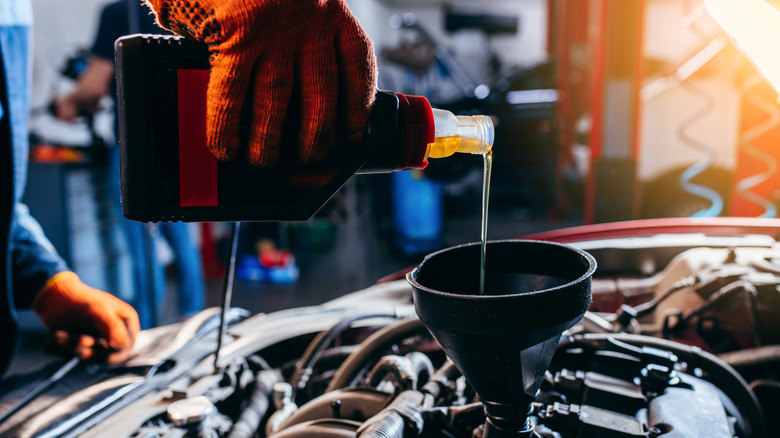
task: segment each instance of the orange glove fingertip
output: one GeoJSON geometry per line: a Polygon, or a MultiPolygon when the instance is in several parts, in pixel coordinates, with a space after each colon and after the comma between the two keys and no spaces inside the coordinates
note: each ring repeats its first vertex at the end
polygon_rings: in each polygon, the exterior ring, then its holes
{"type": "Polygon", "coordinates": [[[87,360],[91,359],[94,355],[94,350],[91,348],[84,347],[82,348],[77,348],[75,352],[75,355],[79,357],[79,359],[83,360],[87,360]]]}
{"type": "Polygon", "coordinates": [[[130,350],[125,350],[127,351],[122,351],[110,354],[108,356],[106,359],[106,363],[111,365],[120,363],[126,361],[130,356],[130,350]]]}
{"type": "Polygon", "coordinates": [[[140,324],[139,318],[137,312],[130,305],[126,305],[119,313],[120,318],[122,318],[131,337],[132,344],[134,343],[137,336],[141,329],[140,324]]]}
{"type": "Polygon", "coordinates": [[[117,317],[118,318],[112,318],[112,321],[107,322],[105,342],[101,337],[101,341],[104,341],[107,348],[119,351],[132,348],[135,340],[135,336],[126,323],[125,320],[117,317]]]}
{"type": "Polygon", "coordinates": [[[216,138],[213,140],[207,140],[208,146],[210,151],[214,157],[221,161],[228,162],[233,161],[238,155],[238,145],[225,145],[224,142],[230,139],[221,141],[216,139],[217,135],[212,136],[216,138]]]}

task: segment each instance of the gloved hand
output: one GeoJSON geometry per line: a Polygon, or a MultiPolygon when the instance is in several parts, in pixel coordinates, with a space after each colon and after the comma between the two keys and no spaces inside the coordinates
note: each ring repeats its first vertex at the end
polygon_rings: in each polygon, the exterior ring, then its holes
{"type": "Polygon", "coordinates": [[[207,142],[213,154],[223,160],[232,160],[239,154],[239,123],[245,99],[250,99],[249,108],[248,159],[254,165],[273,165],[278,161],[283,127],[289,106],[295,112],[300,111],[298,159],[303,163],[318,162],[331,155],[334,139],[359,131],[366,122],[376,89],[376,62],[372,44],[343,0],[145,0],[157,14],[158,24],[174,32],[207,43],[211,54],[211,71],[207,96],[207,142]]]}
{"type": "Polygon", "coordinates": [[[33,310],[39,315],[44,325],[54,333],[55,349],[63,353],[74,354],[83,359],[99,359],[111,363],[118,363],[128,358],[140,327],[137,313],[130,305],[112,295],[85,285],[74,272],[61,272],[50,279],[40,291],[33,304],[33,310]]]}

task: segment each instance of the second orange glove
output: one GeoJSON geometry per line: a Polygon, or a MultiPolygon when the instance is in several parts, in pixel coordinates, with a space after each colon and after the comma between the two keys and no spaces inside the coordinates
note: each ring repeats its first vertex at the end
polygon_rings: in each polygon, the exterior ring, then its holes
{"type": "Polygon", "coordinates": [[[239,126],[245,104],[251,109],[247,155],[252,164],[264,166],[278,162],[285,120],[291,107],[300,112],[298,159],[304,163],[321,161],[330,155],[335,138],[360,130],[367,120],[376,89],[376,62],[371,42],[343,0],[146,0],[157,14],[159,24],[175,32],[208,43],[211,54],[211,72],[207,97],[207,141],[213,154],[223,160],[233,160],[240,152],[239,126]],[[291,103],[292,96],[300,94],[300,98],[291,103]]]}
{"type": "Polygon", "coordinates": [[[75,273],[66,271],[56,275],[49,280],[38,294],[32,307],[44,324],[54,335],[54,350],[66,354],[74,354],[82,359],[97,359],[112,363],[118,363],[128,358],[140,328],[137,314],[131,306],[113,295],[93,288],[83,283],[75,273]]]}

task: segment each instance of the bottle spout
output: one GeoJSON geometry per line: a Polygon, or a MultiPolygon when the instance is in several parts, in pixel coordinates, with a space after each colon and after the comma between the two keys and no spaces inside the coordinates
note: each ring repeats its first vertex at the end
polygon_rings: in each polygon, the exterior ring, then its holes
{"type": "Polygon", "coordinates": [[[494,141],[494,126],[491,118],[487,116],[456,116],[449,111],[438,109],[433,109],[435,136],[434,142],[429,145],[428,158],[441,158],[453,155],[455,153],[486,154],[490,152],[494,141]]]}
{"type": "Polygon", "coordinates": [[[475,116],[457,116],[459,133],[461,138],[461,146],[457,152],[477,154],[485,154],[491,151],[494,140],[494,126],[491,118],[483,115],[477,115],[475,116]]]}

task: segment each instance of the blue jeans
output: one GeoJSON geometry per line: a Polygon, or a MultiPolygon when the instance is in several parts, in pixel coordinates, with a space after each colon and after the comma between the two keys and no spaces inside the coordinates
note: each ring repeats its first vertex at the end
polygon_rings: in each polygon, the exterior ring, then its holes
{"type": "Polygon", "coordinates": [[[174,265],[176,269],[177,305],[180,316],[190,316],[204,308],[204,286],[201,262],[197,248],[192,244],[186,224],[182,223],[161,223],[160,231],[174,254],[174,265]]]}
{"type": "MultiPolygon", "coordinates": [[[[165,300],[165,277],[164,268],[159,261],[155,249],[156,239],[164,237],[173,252],[178,300],[178,311],[181,316],[190,316],[204,308],[205,295],[201,261],[197,250],[191,241],[187,225],[182,223],[145,224],[127,219],[119,213],[125,233],[132,264],[134,297],[131,303],[138,313],[142,329],[150,328],[158,325],[161,307],[165,300]]],[[[115,193],[119,194],[119,147],[114,147],[111,154],[111,179],[116,184],[115,193]]]]}
{"type": "Polygon", "coordinates": [[[132,268],[133,292],[132,304],[138,314],[141,328],[145,329],[157,326],[159,304],[163,302],[165,289],[164,272],[157,260],[151,229],[152,225],[141,223],[127,219],[122,216],[120,220],[124,229],[132,268]]]}

